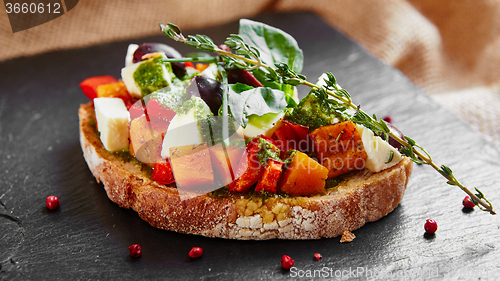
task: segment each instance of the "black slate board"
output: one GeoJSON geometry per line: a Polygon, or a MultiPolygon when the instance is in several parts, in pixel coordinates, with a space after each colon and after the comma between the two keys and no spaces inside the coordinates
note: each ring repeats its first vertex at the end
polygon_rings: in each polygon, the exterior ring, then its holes
{"type": "MultiPolygon", "coordinates": [[[[461,201],[464,195],[458,188],[449,186],[431,167],[416,166],[405,196],[399,207],[389,215],[354,232],[357,237],[352,243],[340,244],[338,238],[309,241],[241,241],[207,238],[155,229],[145,222],[133,211],[119,207],[108,199],[102,186],[96,183],[84,160],[79,145],[77,108],[88,101],[77,86],[85,77],[109,74],[118,78],[128,43],[167,42],[183,53],[192,52],[186,46],[175,44],[160,34],[156,37],[107,44],[89,48],[56,52],[0,63],[0,172],[0,280],[137,279],[286,279],[312,276],[318,278],[360,280],[368,279],[421,280],[462,277],[467,280],[486,279],[491,280],[500,275],[499,258],[500,225],[497,217],[477,210],[466,212],[462,210],[461,201]],[[439,228],[435,236],[424,236],[423,224],[428,217],[438,221],[439,228]],[[55,194],[61,201],[61,208],[54,212],[47,211],[44,198],[55,194]],[[280,260],[284,253],[294,258],[296,268],[291,271],[281,271],[280,260]],[[128,246],[135,243],[143,247],[143,256],[135,260],[128,255],[128,246]],[[201,246],[205,253],[200,259],[192,260],[186,255],[193,246],[201,246]],[[323,260],[312,261],[315,252],[323,254],[323,260]]],[[[458,178],[470,187],[478,186],[496,206],[500,206],[500,197],[496,191],[499,184],[499,152],[463,122],[433,101],[396,70],[372,57],[363,49],[313,15],[305,13],[261,15],[255,19],[283,29],[295,37],[305,52],[305,65],[303,73],[314,81],[322,72],[331,71],[364,109],[379,116],[392,115],[395,125],[426,148],[437,162],[451,166],[458,178]]],[[[222,42],[228,34],[237,32],[237,22],[190,32],[208,34],[217,42],[222,42]]]]}

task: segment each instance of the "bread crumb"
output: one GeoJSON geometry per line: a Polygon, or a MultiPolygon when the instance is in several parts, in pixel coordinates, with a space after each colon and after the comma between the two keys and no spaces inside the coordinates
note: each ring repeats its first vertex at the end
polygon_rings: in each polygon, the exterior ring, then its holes
{"type": "Polygon", "coordinates": [[[345,230],[340,240],[341,243],[348,242],[352,242],[356,237],[352,232],[345,230]]]}

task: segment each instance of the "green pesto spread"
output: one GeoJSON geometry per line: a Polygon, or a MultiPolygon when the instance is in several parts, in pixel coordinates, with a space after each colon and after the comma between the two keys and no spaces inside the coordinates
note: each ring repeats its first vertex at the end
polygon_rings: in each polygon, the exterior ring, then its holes
{"type": "Polygon", "coordinates": [[[284,165],[286,167],[288,167],[291,163],[295,154],[297,151],[298,150],[291,149],[287,151],[286,160],[285,158],[284,165]]]}
{"type": "Polygon", "coordinates": [[[344,182],[344,178],[343,178],[339,176],[331,178],[330,178],[326,180],[325,187],[326,190],[333,189],[337,187],[343,180],[344,182]]]}
{"type": "Polygon", "coordinates": [[[230,192],[228,187],[223,187],[209,193],[208,192],[208,196],[218,199],[228,198],[241,199],[248,199],[250,200],[255,199],[259,199],[263,201],[270,198],[290,198],[293,197],[285,193],[272,193],[264,191],[258,192],[253,189],[242,193],[236,192],[230,192]]]}
{"type": "Polygon", "coordinates": [[[152,168],[144,163],[140,161],[135,157],[131,155],[128,149],[123,150],[114,152],[109,152],[111,153],[122,160],[124,162],[128,163],[132,163],[138,166],[140,166],[141,170],[141,171],[145,172],[148,177],[151,178],[152,174],[152,168]]]}
{"type": "Polygon", "coordinates": [[[260,149],[259,148],[258,156],[259,162],[263,165],[267,165],[267,163],[269,159],[273,159],[279,161],[281,161],[280,157],[280,149],[265,139],[261,137],[258,137],[258,145],[260,149]]]}
{"type": "Polygon", "coordinates": [[[159,102],[161,106],[174,110],[174,111],[181,107],[188,99],[186,91],[188,81],[182,81],[178,79],[174,79],[168,87],[160,89],[152,93],[149,97],[155,99],[159,102]]]}
{"type": "Polygon", "coordinates": [[[298,124],[309,127],[310,131],[312,131],[322,126],[329,125],[333,124],[339,121],[343,121],[345,118],[341,112],[332,112],[333,114],[328,114],[326,109],[318,97],[312,92],[305,97],[304,97],[293,111],[285,113],[284,119],[292,122],[298,124]]]}
{"type": "Polygon", "coordinates": [[[211,111],[208,108],[205,103],[201,98],[197,97],[193,97],[184,102],[181,107],[175,109],[176,114],[178,114],[183,115],[188,113],[189,111],[194,110],[196,120],[197,119],[203,119],[207,117],[212,115],[211,111]]]}
{"type": "Polygon", "coordinates": [[[157,57],[140,63],[140,64],[134,72],[133,77],[136,83],[141,91],[142,96],[144,97],[155,91],[165,87],[169,86],[171,78],[174,77],[173,71],[170,63],[163,62],[164,56],[159,56],[157,57]]]}
{"type": "MultiPolygon", "coordinates": [[[[218,144],[223,142],[223,118],[220,116],[210,116],[198,121],[198,126],[203,137],[206,142],[212,145],[218,144]]],[[[228,122],[227,126],[228,136],[233,136],[236,132],[236,128],[234,122],[228,122]]],[[[244,146],[244,140],[242,139],[231,140],[231,145],[236,146],[244,146]]]]}

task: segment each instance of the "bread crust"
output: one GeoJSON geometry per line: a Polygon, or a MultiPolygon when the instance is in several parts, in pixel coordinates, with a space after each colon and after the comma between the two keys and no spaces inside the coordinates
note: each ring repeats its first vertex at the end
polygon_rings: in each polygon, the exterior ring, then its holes
{"type": "Polygon", "coordinates": [[[182,233],[233,239],[259,240],[274,239],[316,239],[340,236],[346,231],[353,231],[363,226],[366,222],[375,221],[386,215],[398,206],[403,197],[413,166],[412,162],[406,157],[396,165],[375,174],[365,170],[352,173],[348,179],[340,183],[337,187],[328,189],[326,195],[307,197],[256,199],[217,198],[207,195],[198,196],[188,200],[181,201],[175,185],[163,185],[151,180],[150,173],[143,165],[135,161],[125,161],[119,156],[106,150],[99,139],[95,125],[95,115],[92,103],[81,105],[79,110],[80,128],[80,141],[84,157],[92,173],[98,182],[102,182],[109,198],[121,207],[134,209],[143,219],[155,227],[182,233]]]}

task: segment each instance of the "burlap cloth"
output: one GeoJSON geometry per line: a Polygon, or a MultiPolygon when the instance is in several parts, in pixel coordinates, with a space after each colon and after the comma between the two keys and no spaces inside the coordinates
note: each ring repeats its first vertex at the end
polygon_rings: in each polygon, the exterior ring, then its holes
{"type": "Polygon", "coordinates": [[[242,1],[214,0],[187,0],[153,1],[80,0],[79,4],[67,14],[41,26],[13,34],[11,30],[5,10],[0,11],[0,60],[45,52],[50,50],[88,46],[116,40],[159,34],[157,22],[175,22],[184,29],[218,24],[244,17],[249,17],[265,11],[312,11],[336,28],[364,46],[372,54],[400,70],[429,94],[491,140],[496,146],[500,148],[500,85],[499,81],[500,67],[500,2],[492,0],[371,0],[344,1],[312,0],[246,0],[242,1]]]}

